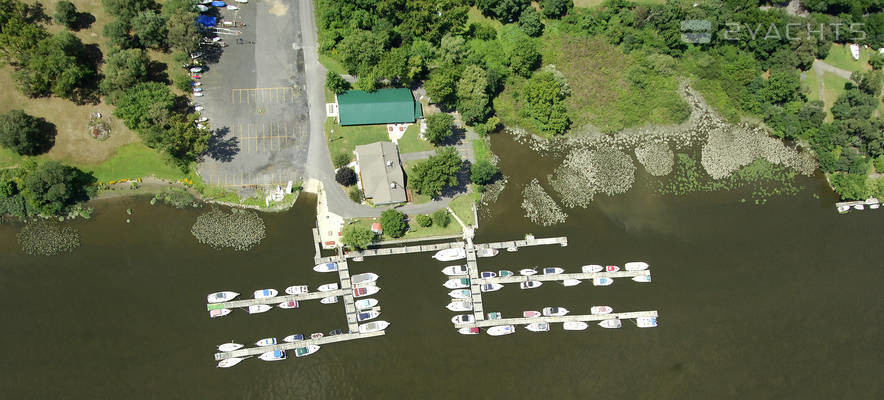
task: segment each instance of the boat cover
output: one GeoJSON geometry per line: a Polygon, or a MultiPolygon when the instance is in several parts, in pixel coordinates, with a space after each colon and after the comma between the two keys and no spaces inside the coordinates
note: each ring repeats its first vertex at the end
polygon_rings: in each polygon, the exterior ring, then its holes
{"type": "Polygon", "coordinates": [[[217,25],[217,18],[204,15],[201,15],[196,18],[197,23],[205,27],[213,27],[217,25]]]}
{"type": "Polygon", "coordinates": [[[218,7],[225,7],[226,5],[227,4],[223,1],[214,1],[210,4],[213,6],[218,7]]]}

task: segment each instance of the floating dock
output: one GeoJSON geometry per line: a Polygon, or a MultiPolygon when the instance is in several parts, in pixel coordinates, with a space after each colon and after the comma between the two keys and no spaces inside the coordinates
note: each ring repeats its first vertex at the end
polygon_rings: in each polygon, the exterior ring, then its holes
{"type": "Polygon", "coordinates": [[[277,350],[284,351],[291,350],[309,345],[321,345],[350,340],[367,338],[385,335],[385,331],[379,331],[368,333],[348,333],[323,337],[318,339],[307,339],[290,343],[281,343],[274,345],[240,349],[235,351],[215,353],[214,358],[218,361],[229,358],[236,357],[242,357],[257,356],[264,353],[277,350]]]}
{"type": "MultiPolygon", "coordinates": [[[[639,276],[651,276],[650,270],[643,270],[641,271],[623,271],[609,272],[587,273],[569,273],[542,275],[541,274],[528,276],[517,275],[505,277],[483,278],[475,278],[479,285],[495,283],[500,284],[520,283],[530,281],[560,281],[568,279],[587,280],[591,280],[597,278],[631,278],[639,276]]],[[[471,277],[471,284],[474,278],[471,277]]]]}
{"type": "Polygon", "coordinates": [[[463,324],[454,324],[455,328],[472,327],[478,327],[483,328],[502,325],[526,325],[539,322],[556,323],[562,323],[570,321],[577,321],[588,322],[610,320],[614,319],[627,320],[645,317],[652,317],[656,318],[659,312],[655,311],[646,311],[604,314],[594,315],[569,315],[553,317],[517,318],[509,318],[478,320],[473,323],[463,324]]]}
{"type": "Polygon", "coordinates": [[[300,301],[319,299],[327,297],[338,296],[342,296],[349,293],[352,297],[352,291],[349,287],[336,290],[321,292],[311,292],[292,295],[285,295],[268,298],[235,300],[226,302],[216,303],[208,303],[206,309],[210,311],[216,309],[229,308],[246,308],[253,305],[259,305],[263,304],[270,305],[277,305],[291,300],[300,301]]]}

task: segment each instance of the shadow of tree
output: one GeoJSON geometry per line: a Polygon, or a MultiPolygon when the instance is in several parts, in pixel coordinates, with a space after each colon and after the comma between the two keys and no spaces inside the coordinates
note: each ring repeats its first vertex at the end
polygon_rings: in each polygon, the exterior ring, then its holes
{"type": "Polygon", "coordinates": [[[150,60],[148,67],[148,79],[151,81],[160,82],[164,84],[170,84],[170,83],[167,71],[168,66],[164,63],[156,61],[150,60]]]}
{"type": "Polygon", "coordinates": [[[226,137],[230,131],[229,127],[223,127],[215,130],[209,140],[206,155],[214,160],[222,162],[230,162],[240,152],[239,141],[237,137],[226,137]]]}
{"type": "MultiPolygon", "coordinates": [[[[457,183],[453,186],[448,186],[443,189],[440,197],[453,197],[467,192],[470,181],[470,173],[471,163],[467,160],[463,160],[460,170],[456,173],[457,183]]],[[[440,198],[434,198],[434,200],[438,200],[440,198]]]]}
{"type": "Polygon", "coordinates": [[[83,48],[83,52],[80,56],[82,61],[96,71],[94,75],[88,79],[81,82],[72,99],[76,103],[81,105],[86,104],[99,104],[101,95],[99,85],[102,78],[99,67],[104,61],[102,52],[100,48],[97,44],[84,44],[83,48]]]}
{"type": "Polygon", "coordinates": [[[54,146],[57,133],[57,129],[55,125],[41,117],[38,120],[40,135],[38,139],[38,147],[33,155],[40,154],[47,152],[54,146]]]}
{"type": "Polygon", "coordinates": [[[80,30],[87,29],[97,20],[91,13],[85,12],[77,12],[76,19],[72,28],[72,30],[78,31],[80,30]]]}

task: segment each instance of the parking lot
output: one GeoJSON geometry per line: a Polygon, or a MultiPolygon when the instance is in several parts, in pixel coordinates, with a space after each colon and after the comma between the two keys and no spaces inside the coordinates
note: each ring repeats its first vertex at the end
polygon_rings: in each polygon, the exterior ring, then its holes
{"type": "Polygon", "coordinates": [[[296,181],[304,176],[309,137],[306,99],[303,94],[305,83],[297,1],[283,3],[279,0],[255,0],[239,5],[239,10],[220,9],[221,21],[233,21],[217,34],[227,45],[217,62],[208,64],[201,79],[204,96],[195,98],[195,102],[205,107],[201,115],[208,117],[213,136],[207,156],[199,167],[199,173],[207,183],[245,190],[263,186],[284,186],[289,180],[296,181]]]}

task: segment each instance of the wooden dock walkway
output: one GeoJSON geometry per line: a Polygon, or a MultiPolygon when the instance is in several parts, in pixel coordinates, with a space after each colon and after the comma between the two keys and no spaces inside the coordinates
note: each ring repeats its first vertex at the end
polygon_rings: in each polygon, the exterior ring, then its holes
{"type": "MultiPolygon", "coordinates": [[[[651,276],[650,270],[644,270],[642,271],[624,271],[610,272],[588,273],[566,273],[550,275],[536,275],[528,276],[516,275],[507,277],[481,278],[476,277],[478,285],[495,283],[500,284],[520,283],[528,281],[560,281],[568,279],[589,280],[596,278],[630,278],[640,276],[651,276]]],[[[471,284],[474,279],[471,276],[471,284]]]]}
{"type": "Polygon", "coordinates": [[[311,292],[299,294],[278,296],[270,298],[234,300],[233,301],[218,303],[208,303],[206,309],[210,311],[216,309],[229,308],[227,309],[238,308],[246,308],[253,305],[267,304],[268,305],[275,305],[293,300],[300,301],[319,299],[334,296],[342,296],[353,292],[349,289],[338,289],[338,290],[319,292],[311,292]]]}
{"type": "Polygon", "coordinates": [[[350,334],[358,331],[357,311],[355,305],[355,304],[348,266],[346,259],[346,257],[340,256],[337,260],[339,279],[340,277],[340,288],[347,288],[347,293],[342,296],[345,307],[346,317],[350,334]]]}
{"type": "Polygon", "coordinates": [[[312,344],[317,345],[321,345],[349,340],[369,338],[385,335],[385,331],[379,331],[368,333],[348,333],[330,336],[325,336],[318,339],[307,339],[291,343],[281,343],[274,345],[260,347],[246,348],[230,352],[215,353],[214,358],[218,361],[229,358],[236,357],[242,357],[257,356],[266,352],[274,351],[278,350],[282,351],[291,350],[312,344]]]}
{"type": "Polygon", "coordinates": [[[563,323],[569,321],[578,321],[589,322],[616,319],[624,320],[645,317],[658,317],[658,312],[655,310],[651,311],[644,311],[606,314],[598,315],[570,315],[555,317],[517,318],[505,318],[490,320],[478,320],[473,323],[463,324],[454,324],[455,328],[472,327],[478,327],[482,328],[503,325],[525,325],[538,322],[557,323],[563,323]]]}
{"type": "Polygon", "coordinates": [[[480,320],[484,319],[484,307],[482,297],[482,293],[480,289],[478,268],[477,265],[476,249],[472,246],[466,247],[467,263],[470,281],[471,294],[471,298],[473,309],[473,313],[476,320],[480,320]]]}

